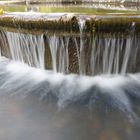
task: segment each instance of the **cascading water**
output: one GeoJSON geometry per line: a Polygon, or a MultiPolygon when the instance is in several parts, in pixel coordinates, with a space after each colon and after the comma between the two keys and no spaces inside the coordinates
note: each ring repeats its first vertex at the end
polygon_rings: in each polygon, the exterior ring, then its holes
{"type": "Polygon", "coordinates": [[[140,74],[129,74],[125,76],[117,75],[103,75],[91,77],[87,76],[67,75],[59,73],[55,73],[51,71],[47,71],[31,67],[30,66],[1,57],[0,60],[0,106],[1,104],[0,113],[1,111],[0,120],[1,126],[5,131],[10,133],[7,135],[0,135],[1,139],[9,139],[14,140],[23,137],[24,139],[26,134],[28,139],[33,140],[51,138],[59,140],[65,139],[68,137],[75,139],[85,140],[86,137],[90,140],[94,138],[98,140],[101,136],[106,137],[110,140],[114,138],[131,140],[130,139],[135,137],[135,140],[139,140],[139,106],[140,94],[139,96],[140,86],[140,74]],[[79,133],[84,130],[84,133],[79,133]]]}
{"type": "Polygon", "coordinates": [[[132,96],[131,94],[135,96],[139,96],[137,92],[139,89],[139,74],[128,75],[124,76],[116,75],[104,75],[91,77],[87,76],[67,75],[66,75],[59,73],[54,73],[51,71],[47,71],[30,67],[26,65],[19,62],[12,61],[3,57],[1,57],[0,62],[1,67],[0,68],[1,74],[0,72],[1,77],[7,75],[5,78],[1,79],[0,83],[1,81],[0,91],[2,91],[2,96],[7,96],[8,94],[11,96],[17,95],[25,98],[31,94],[38,94],[39,97],[40,95],[40,99],[44,99],[51,94],[58,100],[58,105],[62,108],[67,105],[73,103],[79,102],[80,100],[84,100],[80,103],[85,104],[89,107],[94,107],[94,103],[91,98],[87,97],[89,96],[93,97],[93,101],[95,96],[99,96],[100,96],[100,94],[107,97],[108,98],[112,98],[112,100],[104,100],[113,107],[129,113],[134,117],[135,116],[133,113],[131,101],[127,96],[132,96]],[[132,91],[131,90],[134,86],[136,90],[133,93],[127,93],[126,88],[127,90],[127,86],[129,87],[128,91],[132,91]],[[98,95],[96,95],[96,90],[99,92],[98,95]],[[28,88],[25,91],[24,88],[28,88]],[[112,90],[117,90],[113,92],[112,91],[112,90]],[[30,77],[29,75],[30,72],[30,77]],[[47,86],[42,86],[45,85],[47,86]]]}
{"type": "Polygon", "coordinates": [[[53,36],[48,37],[49,46],[51,54],[52,60],[53,71],[56,72],[68,73],[69,69],[68,70],[69,64],[69,56],[68,51],[69,37],[65,37],[64,40],[61,36],[61,38],[57,37],[55,35],[53,36]]]}
{"type": "Polygon", "coordinates": [[[81,19],[80,26],[80,36],[61,36],[56,34],[50,35],[45,34],[35,35],[20,33],[16,33],[5,31],[0,32],[1,53],[0,62],[0,113],[3,112],[0,116],[0,123],[4,131],[9,133],[9,135],[4,135],[0,133],[0,138],[13,140],[18,139],[24,139],[26,138],[32,140],[44,139],[59,140],[71,139],[76,140],[103,140],[104,138],[110,140],[133,140],[131,139],[139,140],[140,135],[139,132],[140,128],[139,123],[140,115],[139,110],[140,102],[140,97],[139,93],[140,89],[139,59],[139,35],[135,35],[133,29],[126,35],[118,33],[101,33],[86,35],[84,31],[85,21],[81,19]],[[10,60],[4,57],[4,56],[14,59],[10,60]],[[48,70],[51,66],[53,70],[48,70]],[[48,62],[50,59],[51,63],[48,62]]]}
{"type": "Polygon", "coordinates": [[[46,48],[44,47],[44,40],[43,40],[43,35],[34,36],[34,35],[26,35],[26,34],[21,34],[21,33],[12,33],[12,32],[5,32],[5,36],[3,35],[4,33],[2,33],[2,38],[4,38],[5,43],[7,41],[7,43],[9,47],[10,53],[13,60],[16,60],[16,61],[23,62],[23,63],[28,63],[30,66],[33,66],[44,69],[44,53],[45,52],[44,49],[46,48]],[[5,36],[7,37],[5,42],[5,36]]]}
{"type": "Polygon", "coordinates": [[[139,51],[139,36],[132,34],[126,36],[115,34],[113,36],[109,34],[108,35],[100,34],[91,37],[87,37],[83,35],[79,37],[58,36],[54,35],[53,36],[41,35],[31,35],[20,33],[5,32],[1,32],[1,39],[2,45],[1,50],[3,55],[10,57],[15,60],[29,64],[30,66],[34,66],[43,69],[48,67],[48,60],[51,59],[51,66],[54,72],[71,73],[78,73],[81,75],[89,74],[88,75],[104,74],[119,73],[123,74],[128,73],[139,72],[139,56],[137,52],[139,51]],[[50,56],[46,56],[45,51],[49,52],[50,56]],[[5,48],[9,48],[6,51],[5,48]],[[135,56],[132,55],[135,54],[135,56]]]}
{"type": "MultiPolygon", "coordinates": [[[[30,66],[34,66],[39,68],[44,69],[45,63],[45,53],[45,49],[50,49],[51,56],[52,62],[52,68],[54,72],[68,73],[69,71],[70,64],[69,62],[71,58],[70,49],[71,49],[73,54],[75,50],[75,57],[77,58],[77,62],[79,67],[79,74],[82,75],[87,73],[92,75],[99,74],[110,74],[112,73],[117,74],[121,73],[124,74],[129,70],[128,64],[128,60],[131,68],[132,68],[131,60],[135,64],[138,58],[137,53],[139,49],[139,41],[137,36],[130,35],[123,38],[117,36],[117,35],[110,36],[105,37],[104,35],[100,34],[93,36],[92,41],[88,44],[83,35],[84,21],[80,22],[80,29],[81,35],[77,38],[72,37],[56,36],[56,35],[44,37],[45,35],[34,35],[18,33],[6,32],[1,32],[1,42],[4,41],[2,44],[5,42],[9,42],[6,44],[9,49],[9,53],[12,59],[19,62],[26,63],[30,66]],[[70,48],[71,43],[75,46],[70,48]],[[45,47],[46,42],[49,47],[45,47]],[[136,53],[135,57],[134,58],[133,53],[136,53]],[[131,45],[135,43],[135,46],[131,45]]],[[[3,52],[3,46],[2,49],[2,54],[3,52]]]]}

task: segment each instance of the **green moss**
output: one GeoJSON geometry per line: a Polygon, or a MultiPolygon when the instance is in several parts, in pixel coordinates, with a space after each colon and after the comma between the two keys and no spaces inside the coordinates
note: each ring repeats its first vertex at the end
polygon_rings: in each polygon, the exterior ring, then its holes
{"type": "Polygon", "coordinates": [[[58,31],[73,32],[77,32],[79,31],[78,20],[76,17],[71,18],[73,19],[65,20],[61,19],[57,20],[31,20],[21,19],[17,19],[13,17],[6,17],[2,16],[4,17],[0,17],[0,26],[3,27],[8,27],[20,29],[37,30],[43,30],[58,31]]]}

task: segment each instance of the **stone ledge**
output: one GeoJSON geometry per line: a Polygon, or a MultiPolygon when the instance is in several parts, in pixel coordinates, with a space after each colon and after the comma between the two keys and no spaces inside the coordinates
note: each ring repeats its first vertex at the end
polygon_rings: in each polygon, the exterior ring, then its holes
{"type": "Polygon", "coordinates": [[[138,33],[140,32],[140,16],[138,15],[89,15],[69,14],[50,14],[30,13],[18,13],[8,14],[8,13],[0,16],[0,29],[9,31],[10,30],[16,30],[24,32],[28,32],[49,33],[66,33],[79,34],[81,30],[85,33],[102,32],[108,33],[113,32],[113,33],[118,32],[125,33],[129,33],[133,32],[138,33]],[[83,27],[80,31],[80,29],[83,23],[84,25],[83,27]]]}

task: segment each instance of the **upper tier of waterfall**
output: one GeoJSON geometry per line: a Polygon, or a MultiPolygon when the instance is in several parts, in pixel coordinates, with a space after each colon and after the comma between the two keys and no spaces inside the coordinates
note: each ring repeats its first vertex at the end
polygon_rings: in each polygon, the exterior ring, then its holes
{"type": "Polygon", "coordinates": [[[117,16],[94,16],[67,14],[36,14],[32,13],[28,14],[18,13],[13,14],[7,14],[0,17],[0,25],[5,27],[1,28],[1,33],[0,31],[1,53],[2,55],[27,64],[33,66],[43,69],[51,69],[55,72],[61,72],[66,74],[71,73],[78,73],[81,75],[111,74],[112,73],[116,74],[120,73],[122,74],[139,72],[140,69],[139,64],[140,64],[138,52],[140,48],[139,35],[139,19],[138,15],[125,17],[117,16]],[[39,28],[50,32],[40,32],[36,34],[31,34],[30,30],[36,30],[36,28],[39,28]],[[30,33],[24,32],[24,28],[29,30],[30,33]],[[114,26],[118,26],[115,30],[114,26]],[[3,22],[7,20],[7,23],[3,22]]]}
{"type": "Polygon", "coordinates": [[[19,33],[7,32],[2,31],[0,35],[1,47],[1,51],[2,55],[6,56],[18,61],[29,64],[29,65],[44,69],[46,66],[46,69],[53,69],[54,72],[71,73],[87,74],[92,75],[104,73],[108,74],[113,73],[121,73],[123,74],[127,72],[139,72],[139,57],[138,53],[139,49],[139,36],[131,34],[125,37],[119,37],[116,33],[112,36],[106,36],[102,34],[98,34],[89,38],[82,36],[77,37],[61,36],[51,35],[53,36],[41,35],[35,35],[19,33]]]}
{"type": "MultiPolygon", "coordinates": [[[[21,13],[20,17],[17,13],[2,16],[0,20],[10,18],[9,22],[5,26],[8,30],[3,30],[0,32],[1,52],[2,55],[27,64],[33,66],[43,69],[53,69],[54,72],[71,73],[78,73],[82,75],[110,74],[111,73],[120,74],[139,72],[140,68],[139,66],[140,60],[138,53],[139,49],[140,49],[139,44],[139,16],[130,17],[126,17],[128,21],[123,23],[123,17],[111,16],[112,17],[106,16],[82,16],[77,18],[72,14],[35,14],[28,15],[21,13]],[[45,28],[49,28],[45,30],[50,30],[50,33],[46,32],[41,32],[36,34],[32,34],[22,33],[22,28],[29,29],[29,31],[36,27],[45,28]],[[14,30],[19,26],[18,30],[15,33],[8,29],[9,24],[14,30]],[[114,30],[114,25],[118,25],[118,28],[114,30]],[[113,24],[112,26],[113,20],[117,22],[113,24]],[[55,24],[58,26],[62,28],[55,27],[55,24]],[[75,33],[74,29],[78,29],[75,33]],[[44,20],[42,25],[41,20],[44,20]],[[54,25],[51,25],[51,22],[54,23],[54,25]],[[65,35],[65,28],[67,33],[65,35]],[[29,21],[29,17],[32,16],[29,21]],[[124,28],[127,26],[129,28],[124,28]],[[60,33],[57,32],[60,30],[60,33]],[[41,22],[38,24],[36,23],[41,22]],[[122,24],[122,26],[119,25],[122,24]]],[[[4,21],[0,23],[2,25],[4,21]]]]}

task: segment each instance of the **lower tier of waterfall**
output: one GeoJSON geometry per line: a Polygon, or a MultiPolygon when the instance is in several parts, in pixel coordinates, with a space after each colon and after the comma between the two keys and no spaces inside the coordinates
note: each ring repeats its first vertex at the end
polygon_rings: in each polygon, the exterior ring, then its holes
{"type": "Polygon", "coordinates": [[[1,130],[0,135],[0,139],[9,140],[22,140],[26,139],[35,140],[41,139],[62,140],[68,139],[79,140],[93,140],[93,138],[97,140],[102,140],[105,138],[109,140],[123,139],[124,140],[133,140],[131,139],[139,140],[140,134],[140,127],[139,123],[140,115],[139,111],[140,101],[140,73],[121,75],[100,75],[92,77],[90,76],[81,76],[73,74],[65,75],[61,73],[56,73],[52,71],[37,69],[39,68],[34,68],[20,62],[10,60],[4,57],[0,57],[0,128],[1,130]]]}
{"type": "Polygon", "coordinates": [[[140,97],[139,93],[140,89],[140,73],[132,74],[128,74],[123,76],[119,75],[100,75],[92,77],[88,76],[80,76],[73,74],[65,75],[61,73],[55,73],[52,71],[47,71],[31,67],[28,66],[19,62],[12,61],[1,56],[0,61],[0,96],[14,96],[18,97],[25,98],[29,96],[38,96],[38,100],[46,100],[50,98],[54,98],[57,102],[58,108],[61,109],[65,108],[67,106],[74,104],[81,104],[82,106],[86,106],[90,109],[92,109],[101,102],[101,104],[113,109],[113,108],[127,114],[130,118],[137,119],[136,115],[133,104],[133,101],[131,101],[131,97],[135,98],[139,101],[140,97]]]}

